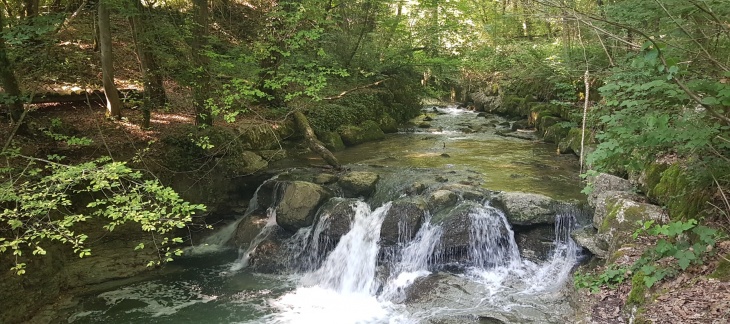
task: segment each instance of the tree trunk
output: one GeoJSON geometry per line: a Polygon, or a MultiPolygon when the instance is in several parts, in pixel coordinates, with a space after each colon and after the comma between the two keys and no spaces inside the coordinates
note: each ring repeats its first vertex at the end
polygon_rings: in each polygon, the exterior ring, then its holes
{"type": "Polygon", "coordinates": [[[107,103],[107,116],[116,119],[121,119],[121,103],[118,92],[114,83],[114,73],[110,25],[109,12],[105,3],[101,0],[98,4],[99,32],[99,38],[104,91],[107,103]]]}
{"type": "Polygon", "coordinates": [[[162,79],[152,53],[149,42],[145,34],[149,25],[147,17],[142,4],[139,0],[133,0],[133,4],[137,11],[130,18],[133,38],[143,78],[144,90],[144,100],[142,109],[143,115],[143,127],[148,129],[150,120],[150,112],[153,106],[161,107],[165,105],[166,101],[166,97],[162,79]]]}
{"type": "MultiPolygon", "coordinates": [[[[0,36],[0,82],[4,90],[5,95],[9,97],[9,102],[7,105],[9,109],[9,116],[13,124],[19,122],[24,110],[22,98],[22,94],[20,90],[19,84],[14,74],[10,61],[7,56],[6,48],[4,38],[0,36]]],[[[4,19],[4,14],[2,10],[0,10],[0,35],[2,35],[5,22],[4,19]]]]}
{"type": "Polygon", "coordinates": [[[320,155],[329,165],[338,170],[342,168],[342,166],[333,154],[318,140],[305,115],[299,110],[295,110],[293,115],[297,126],[304,135],[310,149],[320,155]]]}
{"type": "Polygon", "coordinates": [[[196,116],[196,125],[201,126],[212,126],[213,122],[212,112],[207,108],[205,104],[209,91],[210,78],[208,69],[209,61],[203,52],[207,44],[208,30],[208,19],[209,13],[207,0],[193,0],[193,21],[194,25],[191,43],[192,57],[197,70],[193,88],[194,105],[196,116]]]}

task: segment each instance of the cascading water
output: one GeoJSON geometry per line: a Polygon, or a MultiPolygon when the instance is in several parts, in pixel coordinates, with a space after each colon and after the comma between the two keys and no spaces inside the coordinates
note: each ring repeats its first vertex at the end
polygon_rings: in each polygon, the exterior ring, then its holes
{"type": "MultiPolygon", "coordinates": [[[[471,163],[482,165],[481,174],[506,164],[508,171],[490,175],[486,184],[502,190],[514,190],[514,183],[529,183],[546,171],[523,164],[545,157],[535,157],[534,143],[523,143],[483,134],[464,134],[459,123],[475,121],[475,113],[448,108],[433,124],[449,135],[434,145],[422,140],[429,134],[421,133],[405,141],[395,142],[397,147],[409,146],[401,155],[383,161],[395,164],[406,159],[418,167],[440,168],[444,179],[436,181],[421,169],[380,169],[378,187],[368,202],[334,197],[354,207],[349,215],[329,214],[323,210],[316,212],[312,226],[301,228],[293,235],[278,227],[275,213],[279,200],[280,184],[289,181],[312,181],[314,177],[282,176],[288,181],[265,182],[249,205],[245,220],[257,222],[245,236],[246,244],[233,264],[230,258],[198,256],[179,260],[187,267],[183,276],[167,276],[139,289],[119,289],[120,294],[100,295],[77,313],[73,323],[113,322],[118,323],[144,322],[153,307],[167,322],[242,323],[394,323],[449,323],[472,322],[479,317],[492,317],[508,322],[565,323],[570,309],[558,290],[564,284],[577,260],[578,248],[568,236],[580,211],[567,205],[558,208],[552,252],[544,261],[522,259],[513,231],[502,211],[489,205],[472,193],[480,184],[470,185],[469,195],[458,192],[459,204],[467,203],[469,212],[447,226],[438,206],[431,205],[429,194],[438,190],[456,192],[482,176],[477,172],[455,175],[453,165],[442,166],[444,160],[459,165],[471,163]],[[399,205],[387,201],[401,199],[403,195],[424,200],[423,214],[433,213],[410,223],[399,221],[387,240],[380,242],[384,221],[399,205]],[[264,275],[255,267],[265,256],[286,265],[264,275]],[[175,300],[168,306],[155,304],[146,297],[153,290],[164,294],[151,294],[153,298],[175,300]],[[195,294],[180,294],[180,283],[195,290],[195,294]],[[512,177],[515,165],[526,177],[512,177]],[[268,244],[277,245],[275,249],[264,249],[268,244]],[[450,232],[455,228],[461,230],[457,236],[450,232]],[[482,151],[472,151],[478,142],[482,151]],[[447,151],[450,159],[438,157],[447,151]],[[452,244],[458,235],[459,246],[452,244]],[[138,307],[141,302],[150,307],[138,307]],[[419,145],[427,148],[419,152],[419,145]]],[[[534,190],[543,193],[553,188],[554,182],[541,180],[534,190]]],[[[229,241],[237,226],[217,236],[217,245],[229,241]]],[[[373,156],[372,149],[362,154],[373,156]]],[[[564,192],[565,185],[554,191],[564,192]]]]}
{"type": "Polygon", "coordinates": [[[267,211],[268,217],[266,223],[262,229],[252,241],[249,245],[247,249],[239,251],[239,258],[230,266],[230,271],[238,271],[248,266],[249,261],[251,256],[256,250],[260,244],[262,242],[267,238],[277,229],[276,216],[276,212],[274,208],[268,208],[267,211]]]}

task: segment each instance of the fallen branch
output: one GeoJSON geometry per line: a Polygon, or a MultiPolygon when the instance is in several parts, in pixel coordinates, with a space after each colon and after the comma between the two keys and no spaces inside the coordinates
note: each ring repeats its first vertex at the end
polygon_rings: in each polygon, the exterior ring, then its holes
{"type": "Polygon", "coordinates": [[[326,97],[321,100],[334,100],[343,98],[346,95],[351,92],[371,87],[376,86],[388,80],[389,80],[389,78],[385,78],[387,79],[380,80],[370,84],[360,86],[341,92],[339,95],[330,97],[326,97]]]}

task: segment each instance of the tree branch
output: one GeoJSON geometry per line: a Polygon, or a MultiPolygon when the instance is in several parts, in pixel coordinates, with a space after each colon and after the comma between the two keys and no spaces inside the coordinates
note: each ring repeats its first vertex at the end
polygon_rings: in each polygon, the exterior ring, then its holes
{"type": "Polygon", "coordinates": [[[346,95],[352,92],[363,89],[371,87],[376,86],[390,79],[391,78],[387,78],[375,82],[373,83],[360,86],[347,90],[346,90],[342,92],[338,95],[330,97],[326,97],[321,100],[334,100],[343,98],[346,95]]]}

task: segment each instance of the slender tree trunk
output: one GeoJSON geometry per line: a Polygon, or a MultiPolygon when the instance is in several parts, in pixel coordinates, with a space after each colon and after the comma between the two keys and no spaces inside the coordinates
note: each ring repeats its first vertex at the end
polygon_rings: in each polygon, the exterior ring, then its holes
{"type": "Polygon", "coordinates": [[[207,0],[193,0],[193,21],[194,25],[193,32],[193,38],[191,41],[191,45],[193,61],[198,70],[196,74],[195,83],[193,87],[194,106],[196,115],[196,125],[201,126],[212,126],[213,122],[212,112],[207,108],[205,103],[209,93],[209,88],[210,78],[208,69],[209,61],[205,55],[204,50],[207,44],[209,9],[207,0]]]}
{"type": "Polygon", "coordinates": [[[109,12],[103,0],[100,0],[98,4],[99,38],[104,91],[107,103],[107,116],[116,119],[121,119],[121,103],[117,89],[114,83],[114,73],[113,60],[109,12]]]}
{"type": "Polygon", "coordinates": [[[311,150],[318,154],[331,166],[336,169],[342,169],[341,165],[334,155],[318,140],[305,115],[299,110],[295,110],[293,115],[297,126],[304,135],[306,141],[311,150]]]}
{"type": "MultiPolygon", "coordinates": [[[[9,115],[11,122],[16,123],[20,121],[24,108],[22,98],[22,94],[20,90],[19,84],[14,74],[9,58],[8,59],[4,38],[0,37],[0,82],[4,90],[5,95],[9,97],[10,101],[7,105],[9,109],[9,115]]],[[[2,34],[5,22],[3,10],[0,10],[0,35],[2,34]]]]}
{"type": "Polygon", "coordinates": [[[165,105],[166,101],[166,97],[161,75],[160,74],[148,41],[145,34],[149,26],[147,17],[142,4],[139,0],[133,0],[133,4],[136,8],[137,12],[130,17],[133,37],[143,79],[144,88],[143,119],[143,128],[149,128],[150,112],[154,106],[161,107],[165,105]]]}

